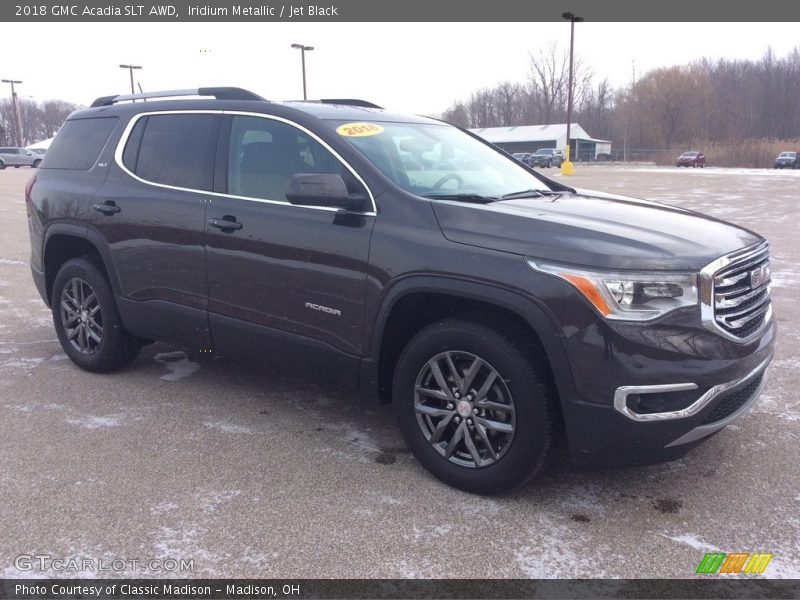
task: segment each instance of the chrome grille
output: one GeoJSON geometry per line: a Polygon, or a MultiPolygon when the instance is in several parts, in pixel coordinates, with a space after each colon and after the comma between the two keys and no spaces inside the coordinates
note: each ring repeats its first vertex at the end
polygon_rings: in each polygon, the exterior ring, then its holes
{"type": "Polygon", "coordinates": [[[717,268],[710,274],[705,269],[707,289],[703,292],[709,308],[707,322],[731,337],[740,340],[748,339],[758,333],[767,323],[771,314],[770,288],[771,274],[768,243],[764,242],[759,246],[729,255],[708,266],[717,268]]]}

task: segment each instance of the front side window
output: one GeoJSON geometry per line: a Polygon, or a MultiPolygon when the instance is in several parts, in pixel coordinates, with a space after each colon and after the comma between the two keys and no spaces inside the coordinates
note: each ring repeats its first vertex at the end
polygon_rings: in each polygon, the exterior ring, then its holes
{"type": "Polygon", "coordinates": [[[297,174],[336,174],[342,176],[350,192],[364,191],[359,183],[337,158],[315,139],[303,131],[289,124],[272,119],[248,116],[232,116],[228,163],[228,193],[237,196],[287,202],[286,193],[290,178],[297,174]]]}
{"type": "Polygon", "coordinates": [[[370,123],[350,123],[342,121],[330,121],[331,126],[345,139],[359,150],[392,181],[409,192],[426,197],[458,195],[478,195],[493,198],[526,190],[548,190],[547,186],[517,162],[496,151],[457,128],[445,124],[380,122],[370,123]]]}
{"type": "Polygon", "coordinates": [[[129,167],[135,162],[135,174],[146,181],[176,187],[207,191],[212,190],[213,172],[213,164],[219,116],[207,114],[167,114],[147,116],[139,142],[137,131],[135,136],[129,136],[128,144],[140,143],[135,159],[133,151],[129,153],[127,146],[123,156],[124,164],[129,167]]]}

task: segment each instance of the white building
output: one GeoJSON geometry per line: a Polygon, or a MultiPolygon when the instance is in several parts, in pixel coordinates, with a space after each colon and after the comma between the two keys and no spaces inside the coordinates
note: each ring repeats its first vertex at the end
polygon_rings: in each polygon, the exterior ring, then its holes
{"type": "MultiPolygon", "coordinates": [[[[510,153],[523,152],[534,152],[540,148],[555,148],[563,151],[566,147],[567,124],[552,124],[509,127],[497,127],[474,129],[470,131],[510,153]]],[[[611,155],[611,141],[592,138],[579,124],[573,123],[570,127],[570,144],[572,160],[596,160],[599,155],[611,155]]]]}

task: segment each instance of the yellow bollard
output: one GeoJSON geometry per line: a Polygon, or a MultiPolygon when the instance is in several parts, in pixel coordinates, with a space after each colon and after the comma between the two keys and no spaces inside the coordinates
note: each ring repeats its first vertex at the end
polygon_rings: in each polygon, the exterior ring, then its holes
{"type": "Polygon", "coordinates": [[[561,171],[562,175],[569,176],[574,174],[574,166],[570,159],[570,148],[568,144],[565,150],[565,159],[561,166],[561,171]]]}

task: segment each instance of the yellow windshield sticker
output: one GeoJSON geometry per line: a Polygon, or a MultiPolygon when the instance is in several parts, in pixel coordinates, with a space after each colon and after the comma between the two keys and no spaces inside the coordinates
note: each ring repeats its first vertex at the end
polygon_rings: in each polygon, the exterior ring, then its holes
{"type": "Polygon", "coordinates": [[[336,130],[339,135],[347,137],[361,137],[377,135],[383,132],[384,128],[382,126],[372,123],[361,122],[357,123],[347,123],[339,126],[336,130]]]}

